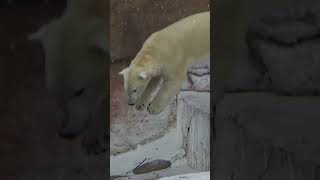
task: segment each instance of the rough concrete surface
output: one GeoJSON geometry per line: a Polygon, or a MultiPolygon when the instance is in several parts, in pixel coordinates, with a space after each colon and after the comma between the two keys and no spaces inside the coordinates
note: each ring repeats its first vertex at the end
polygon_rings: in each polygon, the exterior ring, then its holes
{"type": "Polygon", "coordinates": [[[219,179],[252,179],[275,180],[291,179],[300,180],[319,180],[319,144],[317,140],[319,136],[319,106],[320,100],[318,91],[319,85],[319,21],[319,7],[316,3],[307,7],[303,6],[305,1],[301,1],[302,5],[288,11],[283,11],[279,14],[275,13],[252,25],[255,26],[253,44],[249,44],[257,58],[253,60],[263,68],[264,77],[267,82],[266,86],[257,91],[226,93],[225,97],[217,107],[215,119],[215,139],[213,149],[215,173],[212,178],[219,179]]]}
{"type": "Polygon", "coordinates": [[[198,172],[201,171],[206,171],[210,170],[210,92],[201,92],[187,91],[185,92],[181,92],[178,96],[177,123],[182,124],[181,126],[183,133],[184,140],[186,152],[186,157],[188,165],[198,172]]]}
{"type": "MultiPolygon", "coordinates": [[[[252,25],[253,29],[252,32],[259,34],[252,41],[251,46],[255,52],[260,57],[259,61],[267,71],[267,76],[269,81],[269,89],[279,92],[283,92],[287,94],[298,95],[310,95],[319,94],[320,90],[320,76],[319,72],[320,64],[320,45],[319,47],[320,41],[319,36],[320,14],[318,10],[312,10],[312,8],[301,8],[288,14],[288,12],[282,12],[281,15],[266,17],[266,22],[262,21],[252,25]],[[313,23],[310,23],[311,18],[313,23]],[[285,18],[289,16],[291,18],[285,18]]],[[[317,5],[314,7],[320,9],[317,5]]]]}
{"type": "Polygon", "coordinates": [[[210,172],[199,172],[201,173],[185,174],[184,174],[173,176],[161,178],[158,180],[177,180],[181,179],[192,180],[210,180],[210,172]]]}

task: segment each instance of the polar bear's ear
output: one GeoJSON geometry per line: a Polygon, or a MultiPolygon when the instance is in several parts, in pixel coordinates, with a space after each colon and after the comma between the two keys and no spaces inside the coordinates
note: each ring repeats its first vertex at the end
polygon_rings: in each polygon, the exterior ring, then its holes
{"type": "Polygon", "coordinates": [[[147,76],[146,72],[139,72],[138,77],[139,79],[143,80],[147,78],[147,76]]]}
{"type": "Polygon", "coordinates": [[[122,75],[126,74],[127,70],[128,72],[128,68],[126,68],[124,69],[117,74],[122,75]]]}

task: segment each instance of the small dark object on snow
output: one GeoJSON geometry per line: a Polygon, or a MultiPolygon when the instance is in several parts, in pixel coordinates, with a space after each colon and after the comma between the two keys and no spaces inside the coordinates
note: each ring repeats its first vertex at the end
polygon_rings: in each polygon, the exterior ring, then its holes
{"type": "Polygon", "coordinates": [[[171,166],[171,162],[169,161],[158,159],[156,160],[154,160],[143,164],[135,168],[133,171],[134,174],[142,174],[151,172],[160,170],[165,169],[171,166]]]}

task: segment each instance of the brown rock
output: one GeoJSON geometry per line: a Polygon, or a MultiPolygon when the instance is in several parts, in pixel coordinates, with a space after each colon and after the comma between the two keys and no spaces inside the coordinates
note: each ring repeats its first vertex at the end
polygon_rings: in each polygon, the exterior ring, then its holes
{"type": "Polygon", "coordinates": [[[142,174],[147,173],[164,169],[169,168],[171,166],[171,162],[169,161],[158,159],[156,160],[154,160],[141,165],[141,166],[136,167],[133,171],[134,174],[142,174]]]}

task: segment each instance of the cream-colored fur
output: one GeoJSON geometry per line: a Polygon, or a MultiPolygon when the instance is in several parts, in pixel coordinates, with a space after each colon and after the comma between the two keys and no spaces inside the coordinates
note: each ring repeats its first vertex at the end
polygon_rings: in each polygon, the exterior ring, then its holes
{"type": "Polygon", "coordinates": [[[137,110],[142,110],[149,101],[150,99],[150,94],[155,88],[159,82],[160,78],[164,80],[161,88],[147,108],[149,113],[154,114],[160,113],[171,101],[178,92],[182,83],[186,78],[186,72],[190,65],[210,55],[210,12],[201,12],[187,17],[159,31],[154,33],[147,39],[129,67],[119,73],[124,75],[124,82],[125,90],[129,98],[129,105],[136,105],[137,110]]]}

